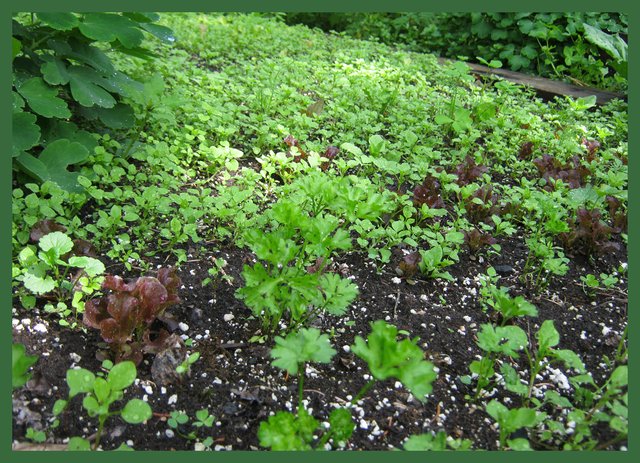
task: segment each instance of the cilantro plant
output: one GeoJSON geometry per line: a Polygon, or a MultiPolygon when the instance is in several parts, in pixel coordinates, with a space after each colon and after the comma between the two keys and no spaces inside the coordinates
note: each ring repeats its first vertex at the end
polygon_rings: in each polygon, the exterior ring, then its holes
{"type": "Polygon", "coordinates": [[[251,266],[245,265],[242,274],[246,285],[235,292],[262,321],[263,332],[272,333],[276,331],[281,319],[287,314],[291,328],[304,325],[322,312],[338,315],[344,314],[349,304],[358,295],[357,286],[335,273],[324,272],[332,254],[337,250],[351,248],[351,241],[346,230],[340,228],[338,218],[328,214],[312,216],[291,201],[281,200],[273,206],[269,214],[276,224],[268,231],[250,230],[244,235],[248,245],[261,261],[251,266]],[[311,270],[305,267],[313,262],[319,264],[318,268],[311,270]]]}
{"type": "Polygon", "coordinates": [[[140,424],[152,417],[151,407],[141,399],[131,399],[120,410],[111,410],[112,405],[123,398],[125,389],[133,383],[137,375],[135,365],[129,361],[125,361],[113,366],[108,372],[106,377],[101,373],[97,375],[86,369],[71,369],[67,371],[66,380],[69,387],[68,399],[58,399],[54,406],[53,412],[56,417],[64,412],[71,399],[80,394],[84,394],[82,405],[90,417],[98,417],[98,427],[93,446],[94,451],[99,447],[105,423],[110,416],[118,415],[126,422],[132,424],[140,424]]]}
{"type": "Polygon", "coordinates": [[[290,333],[286,338],[275,337],[276,346],[271,350],[272,364],[293,375],[297,375],[299,388],[297,414],[280,411],[266,421],[261,423],[258,432],[258,437],[262,446],[277,450],[309,450],[313,448],[321,449],[332,437],[335,442],[345,441],[349,439],[355,427],[349,410],[340,408],[333,410],[329,418],[330,427],[324,433],[321,439],[312,447],[314,435],[318,428],[319,424],[303,407],[304,375],[305,364],[312,361],[322,363],[329,363],[336,352],[331,346],[328,335],[320,333],[319,329],[311,328],[303,328],[298,331],[290,333]]]}

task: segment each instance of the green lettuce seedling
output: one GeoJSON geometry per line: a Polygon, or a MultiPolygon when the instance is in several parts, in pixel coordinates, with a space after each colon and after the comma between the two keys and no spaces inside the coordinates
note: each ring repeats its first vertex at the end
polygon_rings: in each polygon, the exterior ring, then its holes
{"type": "Polygon", "coordinates": [[[82,405],[90,417],[98,417],[99,424],[93,447],[94,450],[98,448],[106,420],[112,415],[120,415],[123,420],[131,424],[139,424],[144,422],[152,416],[152,411],[149,404],[139,399],[130,399],[121,410],[110,410],[112,405],[123,398],[125,389],[133,383],[137,375],[136,367],[132,361],[124,361],[112,367],[105,378],[94,375],[91,371],[84,369],[71,369],[67,371],[66,378],[69,390],[68,400],[58,399],[54,405],[53,412],[56,417],[63,412],[72,398],[79,394],[84,394],[82,405]]]}

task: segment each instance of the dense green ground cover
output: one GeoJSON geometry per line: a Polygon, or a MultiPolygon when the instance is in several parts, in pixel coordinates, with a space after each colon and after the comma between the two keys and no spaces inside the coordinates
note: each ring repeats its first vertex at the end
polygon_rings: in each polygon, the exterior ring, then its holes
{"type": "MultiPolygon", "coordinates": [[[[145,44],[159,56],[152,62],[114,56],[118,68],[146,84],[142,96],[129,99],[137,122],[133,130],[100,135],[96,149],[79,169],[78,192],[66,192],[50,182],[39,185],[17,173],[13,193],[14,284],[17,298],[27,307],[35,305],[26,285],[30,255],[17,255],[28,245],[32,225],[49,218],[66,228],[66,235],[91,241],[98,256],[139,276],[155,269],[157,255],[179,268],[197,256],[228,247],[248,248],[257,259],[245,261],[237,293],[262,326],[254,341],[272,343],[272,335],[294,333],[278,341],[274,364],[294,375],[307,362],[327,362],[333,355],[321,335],[308,331],[295,341],[295,329],[307,326],[319,312],[341,317],[358,295],[358,288],[336,272],[322,272],[349,249],[369,258],[380,273],[390,268],[404,280],[455,281],[451,273],[463,255],[500,256],[502,240],[514,239],[527,249],[515,295],[499,285],[494,269],[487,269],[478,301],[487,310],[501,314],[478,335],[483,362],[475,362],[466,381],[475,386],[475,401],[491,386],[500,358],[527,357],[530,372],[500,369],[519,405],[511,416],[496,400],[486,405],[487,414],[502,425],[498,447],[522,448],[529,444],[509,435],[520,428],[542,428],[535,440],[551,444],[561,435],[570,448],[590,448],[602,443],[591,437],[594,409],[612,423],[613,442],[625,441],[626,328],[619,325],[620,343],[605,380],[590,388],[582,362],[574,354],[554,352],[558,334],[548,322],[528,338],[513,320],[538,314],[520,293],[543,295],[551,282],[566,275],[576,255],[592,266],[573,281],[596,298],[599,291],[623,290],[626,277],[627,141],[627,106],[618,100],[599,108],[592,99],[541,101],[532,91],[501,80],[473,78],[463,63],[440,66],[433,55],[390,50],[387,46],[319,32],[254,15],[165,14],[160,22],[175,31],[176,45],[145,44]],[[532,400],[536,372],[553,359],[575,375],[575,388],[590,399],[571,397],[572,405],[555,396],[532,400]],[[549,405],[570,411],[581,432],[577,438],[562,419],[550,412],[546,429],[541,409],[549,405]],[[305,341],[323,351],[323,355],[290,357],[305,341]],[[496,335],[514,341],[508,349],[496,342],[496,335]],[[623,261],[602,260],[609,252],[623,261]]],[[[397,378],[419,398],[430,391],[433,364],[419,361],[407,342],[395,348],[396,330],[379,325],[367,344],[361,337],[351,349],[369,363],[374,379],[397,378]],[[412,373],[398,366],[376,369],[375,336],[411,359],[412,373]]],[[[284,440],[305,448],[317,423],[301,410],[298,415],[279,415],[260,428],[261,445],[278,449],[284,440]],[[282,428],[294,433],[296,439],[279,436],[282,428]]],[[[86,290],[74,301],[73,310],[50,302],[44,311],[73,327],[75,311],[92,293],[86,290]]],[[[214,285],[224,279],[226,261],[202,261],[214,285]]],[[[331,426],[345,420],[339,413],[331,419],[331,426]]],[[[476,449],[490,445],[474,442],[476,449]]]]}

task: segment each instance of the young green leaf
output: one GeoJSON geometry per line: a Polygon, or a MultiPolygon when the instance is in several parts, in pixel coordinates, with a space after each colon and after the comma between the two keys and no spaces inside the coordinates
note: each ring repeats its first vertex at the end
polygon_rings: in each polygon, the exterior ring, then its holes
{"type": "Polygon", "coordinates": [[[431,392],[431,384],[437,376],[431,363],[424,360],[424,353],[416,344],[417,340],[412,341],[407,339],[398,342],[396,339],[398,332],[396,327],[381,320],[371,323],[372,330],[366,341],[358,335],[351,347],[352,352],[367,362],[369,369],[374,377],[380,381],[392,377],[398,378],[412,393],[418,400],[423,401],[425,395],[431,392]]]}
{"type": "Polygon", "coordinates": [[[322,334],[317,328],[304,328],[296,332],[291,333],[285,338],[278,336],[275,338],[276,346],[271,351],[271,357],[275,359],[271,364],[287,371],[291,374],[297,374],[300,367],[303,363],[311,361],[321,363],[329,363],[336,352],[331,346],[328,335],[322,334]]]}
{"type": "Polygon", "coordinates": [[[138,424],[142,423],[152,417],[152,410],[148,403],[142,400],[138,399],[131,399],[125,406],[121,412],[121,415],[124,421],[131,424],[138,424]]]}

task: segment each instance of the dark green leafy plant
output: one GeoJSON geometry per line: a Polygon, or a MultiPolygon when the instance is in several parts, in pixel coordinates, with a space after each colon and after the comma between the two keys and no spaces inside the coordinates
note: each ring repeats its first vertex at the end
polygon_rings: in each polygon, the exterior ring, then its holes
{"type": "Polygon", "coordinates": [[[34,13],[13,15],[13,139],[12,156],[17,167],[31,177],[43,182],[51,180],[67,191],[83,191],[78,182],[78,173],[70,171],[68,167],[84,163],[97,145],[96,141],[86,130],[81,130],[73,123],[68,121],[72,116],[95,120],[112,129],[126,128],[133,125],[133,110],[125,101],[143,90],[143,85],[115,68],[107,54],[95,43],[107,43],[109,50],[149,60],[154,58],[153,54],[142,46],[145,31],[168,43],[173,43],[175,39],[170,29],[154,23],[160,18],[156,13],[34,13]]]}

